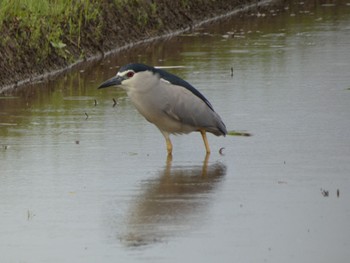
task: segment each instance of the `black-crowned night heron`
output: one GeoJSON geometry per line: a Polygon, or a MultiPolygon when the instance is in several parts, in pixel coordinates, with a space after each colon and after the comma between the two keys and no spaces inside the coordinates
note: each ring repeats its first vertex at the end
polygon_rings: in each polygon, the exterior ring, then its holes
{"type": "Polygon", "coordinates": [[[225,125],[208,100],[196,89],[186,81],[166,71],[153,67],[142,64],[127,64],[120,69],[116,76],[104,82],[98,87],[99,89],[111,86],[119,86],[125,90],[138,111],[150,122],[157,126],[165,138],[168,154],[172,155],[172,145],[169,134],[181,134],[196,131],[201,133],[207,153],[211,153],[207,138],[206,132],[212,133],[218,136],[228,134],[225,125]]]}

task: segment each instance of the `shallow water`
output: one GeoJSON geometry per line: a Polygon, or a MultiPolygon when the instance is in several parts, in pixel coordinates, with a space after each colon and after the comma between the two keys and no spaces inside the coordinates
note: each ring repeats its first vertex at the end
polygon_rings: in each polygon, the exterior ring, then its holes
{"type": "Polygon", "coordinates": [[[350,2],[341,1],[336,5],[285,4],[285,12],[265,12],[241,18],[233,18],[198,29],[193,32],[131,49],[97,63],[88,65],[54,81],[19,90],[7,97],[0,97],[0,249],[2,262],[214,262],[346,262],[350,256],[350,208],[349,204],[350,174],[350,51],[350,2]],[[191,82],[209,99],[230,130],[242,130],[252,133],[252,137],[222,137],[208,136],[213,153],[207,158],[200,134],[172,137],[174,149],[172,162],[166,159],[165,143],[159,131],[136,112],[123,91],[116,89],[96,90],[98,84],[115,74],[120,66],[131,61],[136,61],[159,66],[183,66],[169,70],[191,82]]]}

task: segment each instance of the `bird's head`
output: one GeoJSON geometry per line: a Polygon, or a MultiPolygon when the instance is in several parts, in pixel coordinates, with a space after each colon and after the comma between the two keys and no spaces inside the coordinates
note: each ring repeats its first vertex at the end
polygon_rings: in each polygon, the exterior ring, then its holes
{"type": "Polygon", "coordinates": [[[125,89],[128,89],[134,85],[135,87],[139,80],[140,82],[141,83],[147,79],[144,78],[146,74],[150,76],[154,75],[155,72],[156,74],[156,69],[153,67],[142,64],[135,63],[133,64],[129,64],[122,67],[120,69],[116,75],[102,83],[98,88],[98,89],[105,88],[112,86],[120,86],[125,89]],[[141,74],[143,78],[141,80],[140,78],[141,74]]]}

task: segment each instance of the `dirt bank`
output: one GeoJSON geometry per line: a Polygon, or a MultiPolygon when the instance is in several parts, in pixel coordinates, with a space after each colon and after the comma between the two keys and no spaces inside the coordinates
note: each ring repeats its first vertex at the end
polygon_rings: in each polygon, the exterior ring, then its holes
{"type": "MultiPolygon", "coordinates": [[[[42,78],[45,74],[59,72],[74,65],[79,61],[83,61],[97,55],[101,57],[112,50],[129,45],[133,43],[168,34],[174,31],[188,29],[207,19],[222,15],[250,4],[254,5],[263,1],[251,0],[186,0],[178,1],[160,0],[156,1],[148,0],[138,0],[122,1],[105,0],[94,2],[93,8],[97,11],[94,18],[85,19],[86,12],[78,12],[79,17],[76,21],[80,25],[77,33],[63,21],[60,24],[61,34],[58,41],[50,41],[47,36],[47,26],[43,19],[43,28],[38,31],[37,42],[28,41],[33,34],[30,27],[24,26],[16,17],[5,20],[0,29],[3,40],[0,44],[0,93],[10,88],[42,78]]],[[[69,14],[71,25],[75,20],[74,14],[69,14]]]]}

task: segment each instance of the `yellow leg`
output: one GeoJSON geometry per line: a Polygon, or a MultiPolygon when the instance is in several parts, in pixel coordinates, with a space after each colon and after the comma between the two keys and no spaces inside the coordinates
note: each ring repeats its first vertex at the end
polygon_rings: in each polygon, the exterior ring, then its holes
{"type": "Polygon", "coordinates": [[[210,154],[210,149],[206,134],[206,131],[204,130],[202,130],[200,131],[204,142],[207,154],[210,154]]]}
{"type": "MultiPolygon", "coordinates": [[[[166,162],[167,168],[170,167],[171,167],[172,161],[172,157],[173,159],[172,154],[168,154],[167,157],[166,162]]],[[[168,172],[167,174],[169,174],[168,172]]]]}
{"type": "Polygon", "coordinates": [[[203,162],[202,172],[202,176],[206,177],[207,175],[207,170],[208,164],[210,153],[207,153],[203,162]]]}
{"type": "Polygon", "coordinates": [[[173,147],[171,141],[169,137],[164,138],[166,139],[166,144],[168,156],[172,155],[172,149],[173,147]]]}
{"type": "Polygon", "coordinates": [[[173,147],[169,136],[169,133],[164,131],[160,130],[164,137],[166,141],[166,145],[168,156],[171,156],[172,155],[172,151],[173,147]]]}

